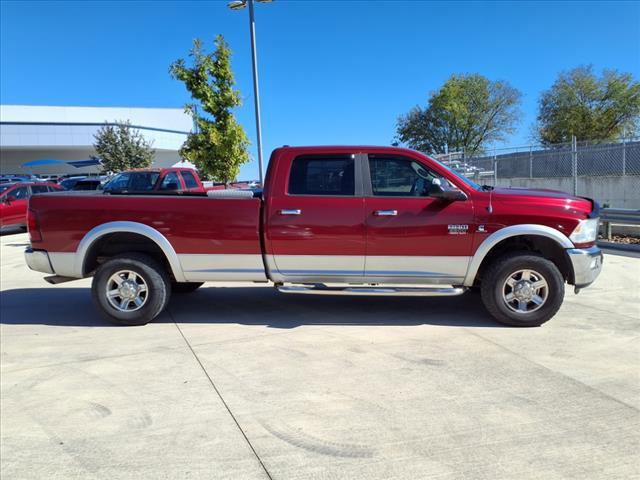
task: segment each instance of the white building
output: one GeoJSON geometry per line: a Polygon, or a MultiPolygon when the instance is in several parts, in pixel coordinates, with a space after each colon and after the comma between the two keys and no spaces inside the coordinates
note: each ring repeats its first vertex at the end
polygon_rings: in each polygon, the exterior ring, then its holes
{"type": "Polygon", "coordinates": [[[23,173],[46,174],[86,173],[99,171],[99,167],[88,167],[76,168],[70,165],[60,164],[53,164],[34,167],[21,167],[24,163],[37,160],[58,160],[63,161],[86,160],[96,153],[93,147],[95,133],[106,123],[112,124],[128,120],[147,140],[152,141],[155,152],[154,166],[161,167],[170,166],[180,160],[178,152],[192,127],[192,119],[180,108],[131,108],[0,105],[0,174],[16,174],[23,173]]]}

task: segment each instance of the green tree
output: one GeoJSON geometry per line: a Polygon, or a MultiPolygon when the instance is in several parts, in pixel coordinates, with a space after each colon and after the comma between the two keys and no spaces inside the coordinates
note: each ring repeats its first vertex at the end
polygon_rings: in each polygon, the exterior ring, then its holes
{"type": "Polygon", "coordinates": [[[218,35],[215,40],[215,53],[207,53],[203,51],[202,42],[196,39],[189,55],[193,63],[189,67],[183,59],[176,60],[170,67],[172,77],[183,82],[196,103],[185,105],[185,111],[191,115],[195,124],[195,132],[190,133],[180,152],[182,156],[196,165],[198,169],[208,178],[228,183],[237,177],[241,165],[249,161],[248,147],[249,143],[247,136],[241,125],[237,123],[232,110],[241,104],[240,92],[234,89],[235,82],[230,60],[231,52],[222,35],[218,35]]]}
{"type": "Polygon", "coordinates": [[[397,139],[412,148],[429,153],[444,153],[464,150],[468,154],[474,154],[482,151],[491,143],[504,140],[506,135],[513,132],[520,115],[519,107],[521,98],[521,93],[504,81],[492,81],[478,74],[452,75],[439,90],[431,94],[426,108],[416,106],[406,114],[399,117],[397,124],[397,139]]]}
{"type": "Polygon", "coordinates": [[[155,152],[152,148],[152,142],[147,141],[138,130],[132,128],[129,121],[120,121],[113,125],[105,124],[94,136],[94,148],[102,164],[104,171],[118,172],[134,168],[143,168],[151,165],[155,152]]]}
{"type": "Polygon", "coordinates": [[[621,73],[614,70],[604,70],[600,78],[595,74],[591,66],[582,66],[560,74],[558,78],[549,90],[543,92],[540,98],[536,133],[539,140],[544,144],[569,142],[574,134],[579,141],[611,140],[619,137],[624,131],[632,133],[637,131],[640,117],[640,84],[630,73],[621,73]]]}

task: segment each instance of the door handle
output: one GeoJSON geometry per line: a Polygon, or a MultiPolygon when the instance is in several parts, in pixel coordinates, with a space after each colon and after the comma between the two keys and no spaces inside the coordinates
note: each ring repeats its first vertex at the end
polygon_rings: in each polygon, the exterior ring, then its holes
{"type": "Polygon", "coordinates": [[[397,210],[377,210],[373,212],[375,216],[397,216],[398,213],[397,210]]]}
{"type": "Polygon", "coordinates": [[[300,209],[284,209],[279,212],[281,216],[282,215],[299,215],[302,213],[300,209]]]}

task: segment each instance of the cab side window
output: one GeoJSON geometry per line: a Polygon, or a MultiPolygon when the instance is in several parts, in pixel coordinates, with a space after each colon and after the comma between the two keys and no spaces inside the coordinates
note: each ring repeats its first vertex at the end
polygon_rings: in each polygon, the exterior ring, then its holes
{"type": "Polygon", "coordinates": [[[355,195],[355,160],[349,155],[343,156],[305,156],[294,158],[292,165],[289,180],[288,193],[295,195],[353,196],[355,195]]]}
{"type": "Polygon", "coordinates": [[[420,197],[424,197],[429,196],[429,191],[435,178],[439,178],[439,176],[426,168],[421,164],[411,159],[398,157],[389,157],[369,155],[369,166],[372,185],[372,192],[374,196],[402,196],[407,197],[411,196],[420,197]]]}

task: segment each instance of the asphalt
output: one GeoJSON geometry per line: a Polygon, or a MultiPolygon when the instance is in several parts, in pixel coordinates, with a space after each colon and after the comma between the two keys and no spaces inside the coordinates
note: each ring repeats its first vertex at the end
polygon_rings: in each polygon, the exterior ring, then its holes
{"type": "Polygon", "coordinates": [[[25,266],[22,256],[26,234],[0,236],[0,475],[2,479],[485,479],[627,479],[640,477],[640,259],[606,253],[603,273],[596,284],[576,296],[569,288],[560,314],[539,329],[502,328],[489,317],[475,294],[440,299],[285,296],[268,287],[248,284],[208,284],[194,294],[174,296],[166,313],[145,327],[116,327],[102,322],[91,302],[88,279],[51,287],[25,266]]]}

